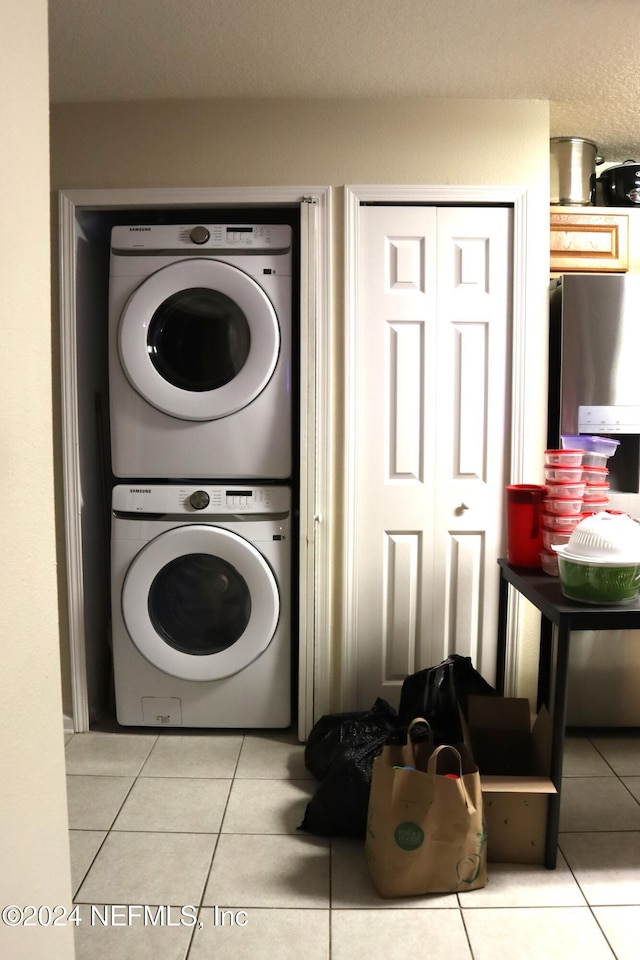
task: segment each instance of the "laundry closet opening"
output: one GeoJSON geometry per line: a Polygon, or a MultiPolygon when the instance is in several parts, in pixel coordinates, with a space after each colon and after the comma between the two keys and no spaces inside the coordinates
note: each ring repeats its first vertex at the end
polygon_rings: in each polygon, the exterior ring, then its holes
{"type": "MultiPolygon", "coordinates": [[[[308,504],[309,484],[301,459],[301,398],[301,380],[307,394],[306,370],[301,368],[301,257],[307,260],[304,207],[299,201],[273,204],[126,205],[98,209],[75,202],[72,229],[61,230],[62,297],[61,310],[63,476],[67,565],[70,647],[65,703],[77,733],[117,717],[113,676],[112,570],[112,498],[116,489],[126,487],[128,500],[121,500],[118,515],[141,514],[166,517],[171,526],[189,530],[182,512],[187,510],[189,525],[214,536],[191,554],[193,562],[164,575],[165,614],[151,611],[151,602],[140,598],[140,615],[157,624],[163,616],[180,631],[179,617],[230,616],[216,590],[246,615],[245,642],[257,630],[255,650],[243,649],[241,666],[228,659],[226,675],[240,677],[264,663],[242,691],[238,686],[212,717],[175,706],[185,691],[160,690],[156,704],[140,690],[146,713],[122,722],[217,727],[244,725],[232,701],[262,703],[244,726],[260,727],[307,726],[313,716],[313,695],[302,703],[298,691],[313,687],[306,674],[307,649],[300,657],[300,575],[305,559],[301,544],[301,499],[305,519],[316,503],[308,504]],[[109,313],[114,297],[110,266],[112,236],[143,226],[145,236],[179,237],[181,227],[206,227],[214,238],[224,232],[222,257],[199,242],[188,250],[188,303],[170,304],[170,316],[130,323],[135,348],[141,355],[117,382],[112,374],[117,360],[124,368],[127,333],[114,340],[109,313]],[[168,343],[172,356],[169,361],[185,373],[201,346],[212,354],[234,353],[237,368],[247,368],[245,401],[226,391],[231,410],[248,410],[233,432],[208,434],[197,428],[223,419],[219,411],[196,413],[162,410],[162,402],[148,402],[135,378],[135,362],[167,363],[157,356],[168,343]],[[113,419],[124,409],[117,405],[129,389],[131,401],[143,403],[157,416],[156,422],[142,423],[122,442],[131,454],[155,431],[155,444],[147,449],[161,458],[114,463],[113,419]],[[288,267],[280,277],[278,256],[247,250],[253,227],[254,236],[281,232],[287,236],[288,267]],[[198,311],[213,304],[219,331],[194,349],[180,334],[198,332],[198,311]],[[210,292],[219,282],[203,274],[214,263],[249,320],[235,317],[226,296],[210,292]],[[273,625],[273,652],[281,647],[270,667],[259,653],[261,621],[273,625]],[[181,449],[174,439],[192,424],[200,440],[181,449]],[[246,356],[254,343],[267,355],[262,372],[246,356]],[[182,613],[167,614],[166,590],[181,598],[182,613]],[[227,453],[208,470],[207,449],[219,452],[227,443],[227,453]],[[243,265],[234,265],[230,239],[243,251],[243,265]],[[218,560],[201,562],[215,537],[218,560]],[[250,453],[262,444],[264,457],[254,468],[250,453]],[[260,410],[260,403],[277,381],[279,392],[260,410]],[[154,325],[151,339],[135,327],[154,325]],[[280,454],[269,461],[270,449],[280,443],[280,454]],[[254,323],[256,311],[265,322],[254,323]],[[287,627],[286,642],[279,634],[287,627]]],[[[151,263],[168,278],[172,256],[164,243],[138,257],[123,251],[123,274],[151,274],[151,263]]],[[[127,529],[124,537],[149,543],[165,531],[147,526],[127,529]]],[[[121,314],[140,284],[138,275],[132,283],[118,281],[123,292],[117,309],[121,314]]],[[[193,681],[201,701],[208,680],[193,681]]],[[[240,379],[239,371],[227,370],[222,379],[240,379]]],[[[152,667],[166,678],[174,666],[152,667]]],[[[199,652],[190,659],[201,666],[208,659],[199,652]]],[[[192,390],[197,405],[208,390],[192,390]]]]}

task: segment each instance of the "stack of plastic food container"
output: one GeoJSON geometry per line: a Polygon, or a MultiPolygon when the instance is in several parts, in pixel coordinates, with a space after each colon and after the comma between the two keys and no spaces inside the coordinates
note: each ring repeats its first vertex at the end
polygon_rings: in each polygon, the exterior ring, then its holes
{"type": "Polygon", "coordinates": [[[585,484],[583,512],[585,516],[592,515],[607,509],[609,502],[608,459],[615,454],[619,441],[600,436],[578,435],[563,435],[561,439],[564,448],[581,448],[583,452],[583,477],[585,484]]]}
{"type": "Polygon", "coordinates": [[[545,482],[547,493],[543,503],[542,533],[543,547],[540,553],[541,566],[546,573],[558,577],[558,558],[553,549],[554,545],[566,544],[578,523],[583,519],[583,505],[586,482],[583,478],[583,448],[564,448],[545,450],[545,482]]]}
{"type": "Polygon", "coordinates": [[[608,460],[616,451],[619,441],[605,437],[585,435],[561,435],[562,449],[545,451],[545,481],[547,492],[543,505],[543,548],[540,554],[541,566],[547,574],[558,576],[557,554],[553,550],[554,545],[567,544],[577,524],[587,517],[607,509],[609,502],[608,460]]]}

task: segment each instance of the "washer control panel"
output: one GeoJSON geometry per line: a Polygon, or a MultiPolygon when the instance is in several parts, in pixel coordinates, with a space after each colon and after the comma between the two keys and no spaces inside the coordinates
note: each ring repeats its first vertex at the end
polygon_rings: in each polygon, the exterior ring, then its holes
{"type": "Polygon", "coordinates": [[[267,486],[251,487],[240,485],[224,485],[206,486],[174,484],[147,484],[120,484],[114,487],[112,495],[113,512],[137,514],[179,514],[187,516],[205,515],[272,514],[289,512],[291,504],[291,488],[280,486],[267,486]]]}

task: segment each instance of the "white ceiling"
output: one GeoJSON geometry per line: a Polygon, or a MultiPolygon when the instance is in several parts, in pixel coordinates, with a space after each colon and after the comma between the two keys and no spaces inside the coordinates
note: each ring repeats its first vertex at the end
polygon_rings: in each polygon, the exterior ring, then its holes
{"type": "Polygon", "coordinates": [[[640,77],[640,0],[49,0],[51,98],[53,103],[238,97],[370,98],[391,97],[447,97],[503,99],[539,99],[551,101],[551,134],[593,138],[606,159],[640,158],[640,124],[638,117],[640,77]]]}

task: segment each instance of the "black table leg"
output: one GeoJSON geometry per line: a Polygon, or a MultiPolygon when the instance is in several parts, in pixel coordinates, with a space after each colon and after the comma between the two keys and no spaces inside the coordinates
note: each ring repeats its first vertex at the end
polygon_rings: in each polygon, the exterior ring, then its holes
{"type": "Polygon", "coordinates": [[[558,627],[557,638],[555,685],[553,703],[553,716],[550,776],[557,792],[549,797],[545,855],[545,866],[549,869],[555,869],[557,858],[557,849],[560,813],[563,759],[567,705],[569,646],[569,627],[561,622],[558,627]]]}
{"type": "Polygon", "coordinates": [[[552,657],[553,623],[546,617],[542,615],[540,631],[540,643],[538,673],[537,703],[538,712],[543,704],[551,711],[551,699],[552,657]]]}

